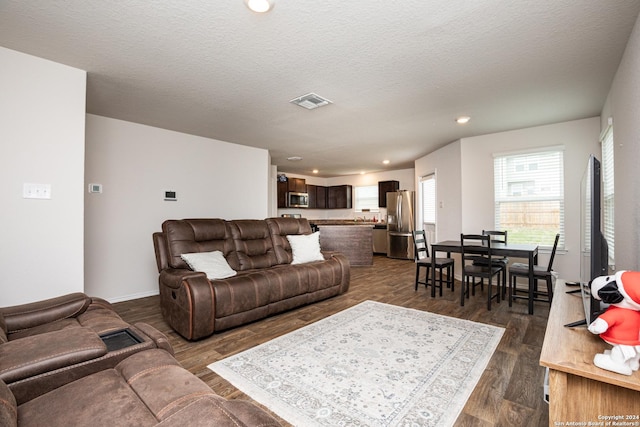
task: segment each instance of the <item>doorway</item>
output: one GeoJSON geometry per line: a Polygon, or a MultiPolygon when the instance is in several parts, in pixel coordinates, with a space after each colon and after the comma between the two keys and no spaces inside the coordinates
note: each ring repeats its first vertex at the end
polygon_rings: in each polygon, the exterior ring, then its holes
{"type": "Polygon", "coordinates": [[[426,239],[429,245],[435,242],[437,238],[436,231],[436,174],[432,173],[421,177],[419,182],[421,206],[420,207],[420,211],[422,223],[422,228],[425,232],[426,239]]]}

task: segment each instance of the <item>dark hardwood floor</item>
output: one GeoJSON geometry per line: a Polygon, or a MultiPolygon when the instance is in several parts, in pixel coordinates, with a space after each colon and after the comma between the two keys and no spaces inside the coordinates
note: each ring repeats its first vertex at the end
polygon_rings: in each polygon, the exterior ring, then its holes
{"type": "Polygon", "coordinates": [[[548,303],[535,302],[535,315],[527,315],[526,301],[520,300],[509,309],[507,301],[492,305],[491,312],[486,309],[486,293],[478,292],[461,307],[459,303],[460,282],[456,282],[456,293],[445,288],[443,297],[432,298],[429,290],[422,287],[414,291],[415,266],[412,261],[395,260],[375,255],[373,267],[353,267],[351,271],[351,288],[346,294],[324,301],[290,311],[255,323],[219,333],[201,341],[190,342],[177,335],[162,319],[157,296],[128,301],[114,304],[116,310],[128,323],[146,322],[166,334],[174,348],[176,357],[181,364],[208,384],[216,393],[231,399],[251,399],[205,367],[209,364],[299,328],[366,300],[373,300],[504,327],[505,333],[485,372],[457,420],[455,426],[548,426],[548,405],[542,400],[544,369],[538,364],[549,311],[548,303]]]}

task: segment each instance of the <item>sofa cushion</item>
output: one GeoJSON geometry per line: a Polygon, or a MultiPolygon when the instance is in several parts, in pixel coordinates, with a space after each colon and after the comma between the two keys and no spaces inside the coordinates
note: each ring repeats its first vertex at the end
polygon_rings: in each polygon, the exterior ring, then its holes
{"type": "Polygon", "coordinates": [[[236,252],[240,266],[239,270],[243,271],[270,267],[278,264],[273,245],[267,224],[264,220],[234,220],[228,222],[235,247],[236,252]]]}
{"type": "Polygon", "coordinates": [[[15,340],[46,333],[53,332],[65,329],[71,328],[75,328],[80,327],[77,318],[67,318],[69,319],[64,319],[50,323],[48,323],[31,328],[12,333],[9,337],[10,340],[15,340]]]}
{"type": "Polygon", "coordinates": [[[188,269],[188,264],[181,258],[181,254],[190,253],[220,251],[223,255],[233,270],[238,270],[240,266],[235,251],[234,245],[227,222],[221,219],[186,219],[182,220],[167,220],[161,225],[167,241],[168,263],[171,268],[188,269]]]}
{"type": "Polygon", "coordinates": [[[177,361],[166,352],[156,351],[140,352],[128,358],[116,366],[116,370],[146,406],[154,415],[157,420],[161,421],[201,398],[207,396],[221,400],[206,384],[179,365],[177,361]],[[171,383],[171,387],[166,386],[171,383]]]}
{"type": "Polygon", "coordinates": [[[158,422],[143,402],[139,399],[134,391],[123,379],[115,369],[108,369],[70,383],[43,395],[26,402],[19,407],[19,424],[31,426],[66,427],[75,425],[80,426],[104,427],[118,425],[152,426],[158,422]]]}
{"type": "Polygon", "coordinates": [[[91,298],[83,293],[78,292],[44,300],[0,309],[2,311],[5,324],[5,329],[10,340],[15,339],[11,336],[16,332],[29,329],[56,322],[65,319],[74,318],[87,310],[91,303],[91,298]]]}
{"type": "Polygon", "coordinates": [[[47,323],[12,333],[9,337],[10,340],[15,340],[66,329],[84,327],[92,329],[95,333],[100,335],[110,332],[127,328],[129,324],[122,320],[114,310],[108,306],[95,305],[73,318],[67,318],[49,323],[47,323]]]}
{"type": "Polygon", "coordinates": [[[78,327],[70,329],[52,332],[10,341],[0,346],[0,378],[7,383],[11,383],[85,361],[101,357],[107,353],[106,345],[92,329],[78,327]]]}
{"type": "Polygon", "coordinates": [[[325,260],[320,250],[319,235],[319,231],[308,235],[288,235],[287,238],[291,246],[293,258],[291,264],[301,264],[316,261],[320,261],[325,260]]]}
{"type": "MultiPolygon", "coordinates": [[[[17,406],[18,422],[21,426],[73,426],[78,425],[95,427],[108,426],[202,426],[241,427],[252,426],[273,427],[280,426],[275,419],[249,402],[231,402],[217,395],[203,381],[180,366],[176,360],[163,350],[152,349],[129,356],[115,367],[81,378],[17,406]]],[[[10,425],[12,403],[9,399],[6,414],[9,422],[1,425],[10,425]]],[[[0,422],[4,421],[5,414],[0,407],[0,422]]],[[[0,405],[4,395],[0,381],[0,405]]]]}
{"type": "Polygon", "coordinates": [[[286,236],[293,235],[305,235],[313,233],[311,227],[307,219],[303,218],[267,218],[266,222],[269,228],[275,253],[279,264],[290,264],[293,260],[292,250],[289,242],[286,236]]]}
{"type": "Polygon", "coordinates": [[[207,252],[183,254],[181,256],[192,270],[205,273],[210,280],[221,279],[234,276],[238,273],[230,267],[223,255],[221,251],[214,251],[212,252],[207,252]]]}

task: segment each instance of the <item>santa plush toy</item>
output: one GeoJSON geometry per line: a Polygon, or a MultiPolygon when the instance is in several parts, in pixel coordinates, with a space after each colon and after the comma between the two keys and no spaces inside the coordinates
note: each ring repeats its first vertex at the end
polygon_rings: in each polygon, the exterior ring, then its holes
{"type": "Polygon", "coordinates": [[[599,334],[604,341],[611,345],[613,349],[594,355],[594,365],[603,369],[626,375],[630,375],[640,367],[640,272],[626,271],[620,271],[614,275],[597,277],[591,283],[591,293],[594,297],[610,305],[605,312],[589,325],[588,330],[595,334],[599,334]]]}

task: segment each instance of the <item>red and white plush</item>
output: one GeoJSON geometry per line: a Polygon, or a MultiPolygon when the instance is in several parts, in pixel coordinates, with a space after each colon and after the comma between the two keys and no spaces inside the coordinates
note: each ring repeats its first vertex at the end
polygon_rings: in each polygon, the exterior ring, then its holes
{"type": "Polygon", "coordinates": [[[595,298],[610,304],[606,311],[590,324],[588,328],[592,333],[597,334],[606,342],[612,345],[612,349],[595,355],[594,360],[594,365],[603,369],[626,375],[630,375],[640,367],[640,272],[628,271],[620,271],[614,275],[597,277],[591,283],[591,293],[595,298]]]}

